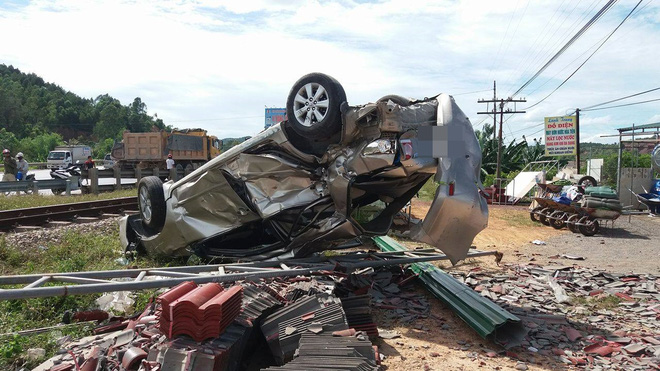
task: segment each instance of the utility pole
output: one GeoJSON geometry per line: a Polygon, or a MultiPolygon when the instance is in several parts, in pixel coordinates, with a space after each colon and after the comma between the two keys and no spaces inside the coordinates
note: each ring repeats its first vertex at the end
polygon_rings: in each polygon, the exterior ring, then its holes
{"type": "MultiPolygon", "coordinates": [[[[497,99],[494,92],[494,98],[491,100],[478,99],[478,103],[493,103],[493,110],[489,111],[477,112],[477,114],[492,114],[494,119],[494,126],[496,123],[496,118],[498,113],[500,116],[500,124],[498,132],[498,144],[496,176],[497,184],[498,188],[501,188],[501,159],[502,145],[503,137],[502,139],[503,123],[504,123],[503,116],[505,114],[525,113],[527,111],[518,111],[514,108],[513,110],[509,109],[504,109],[507,103],[527,102],[525,99],[514,99],[510,97],[503,99],[497,99]],[[499,110],[497,110],[497,105],[494,103],[499,103],[499,110]]],[[[495,81],[494,83],[494,91],[495,89],[495,81]]]]}
{"type": "Polygon", "coordinates": [[[576,137],[576,164],[577,172],[580,173],[580,130],[579,126],[580,110],[578,107],[576,110],[576,119],[575,123],[576,137]]]}
{"type": "MultiPolygon", "coordinates": [[[[496,116],[497,115],[493,114],[493,140],[495,140],[495,136],[497,132],[497,127],[496,116]]],[[[495,101],[497,100],[496,93],[496,82],[494,79],[493,86],[493,101],[495,101]]],[[[495,107],[493,107],[493,111],[495,111],[495,107]]]]}

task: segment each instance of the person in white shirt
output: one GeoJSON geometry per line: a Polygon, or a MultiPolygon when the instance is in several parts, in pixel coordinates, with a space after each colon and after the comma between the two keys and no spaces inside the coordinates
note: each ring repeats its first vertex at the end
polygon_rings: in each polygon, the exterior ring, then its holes
{"type": "Polygon", "coordinates": [[[168,154],[168,157],[166,161],[166,166],[167,170],[173,169],[175,166],[175,162],[172,157],[172,154],[168,154]]]}
{"type": "Polygon", "coordinates": [[[18,152],[16,156],[17,160],[17,162],[16,160],[18,170],[22,175],[21,179],[25,179],[27,175],[29,167],[28,161],[24,160],[24,156],[22,152],[18,152]]]}

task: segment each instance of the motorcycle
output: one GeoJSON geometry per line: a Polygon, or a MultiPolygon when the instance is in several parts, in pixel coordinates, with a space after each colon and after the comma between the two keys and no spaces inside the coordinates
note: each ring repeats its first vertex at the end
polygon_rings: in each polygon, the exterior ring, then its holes
{"type": "MultiPolygon", "coordinates": [[[[79,160],[74,164],[70,164],[64,168],[51,170],[50,174],[51,178],[56,179],[65,180],[71,180],[72,184],[71,190],[80,189],[82,185],[81,178],[81,166],[79,160]]],[[[52,188],[53,194],[58,195],[66,191],[66,189],[62,188],[52,188]]]]}

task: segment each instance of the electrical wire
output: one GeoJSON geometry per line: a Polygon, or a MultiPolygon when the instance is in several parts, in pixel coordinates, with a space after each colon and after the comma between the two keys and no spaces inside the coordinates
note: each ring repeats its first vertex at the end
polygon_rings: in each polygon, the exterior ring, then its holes
{"type": "MultiPolygon", "coordinates": [[[[607,38],[607,35],[588,48],[559,71],[551,77],[547,79],[544,83],[538,86],[533,90],[526,95],[531,95],[543,87],[550,82],[554,80],[557,76],[561,74],[570,66],[578,60],[580,60],[583,56],[588,54],[591,50],[595,48],[602,42],[607,38]]],[[[640,25],[638,24],[633,27],[626,32],[627,33],[621,34],[619,32],[618,37],[613,38],[611,42],[614,43],[629,33],[634,29],[640,25]]],[[[638,9],[632,14],[631,18],[634,18],[636,16],[645,8],[651,3],[647,2],[645,5],[638,9]]],[[[630,24],[630,21],[627,23],[630,24]]]]}
{"type": "Polygon", "coordinates": [[[506,39],[511,23],[512,20],[516,12],[518,5],[519,0],[516,2],[516,6],[509,19],[505,33],[505,34],[503,38],[500,42],[497,53],[496,52],[496,57],[494,58],[489,71],[489,77],[488,79],[489,81],[492,74],[493,69],[497,62],[499,62],[499,58],[502,46],[502,45],[506,39]]]}
{"type": "Polygon", "coordinates": [[[585,111],[590,110],[593,108],[607,104],[612,103],[629,98],[655,91],[660,90],[660,86],[652,89],[637,93],[623,97],[605,102],[589,106],[582,109],[580,110],[585,111]]]}
{"type": "MultiPolygon", "coordinates": [[[[529,68],[535,66],[539,60],[541,61],[546,58],[543,51],[554,36],[563,26],[567,19],[570,19],[572,14],[581,2],[576,0],[575,7],[565,16],[562,12],[561,22],[558,26],[559,17],[553,22],[554,16],[562,7],[564,2],[561,3],[560,7],[556,9],[555,13],[547,23],[537,38],[538,39],[543,34],[545,35],[537,47],[536,39],[530,48],[530,53],[527,53],[524,60],[513,70],[509,74],[504,81],[508,81],[517,71],[524,71],[518,79],[511,81],[506,88],[507,96],[510,96],[515,86],[521,77],[526,75],[529,68]],[[550,35],[550,29],[555,31],[550,35]],[[548,29],[549,24],[553,25],[548,29]]],[[[559,39],[559,43],[563,42],[570,33],[571,30],[575,28],[576,24],[581,24],[584,20],[597,4],[598,0],[594,0],[591,6],[582,14],[581,18],[576,17],[575,21],[559,39]]],[[[554,50],[557,43],[552,45],[548,50],[554,50]]]]}
{"type": "MultiPolygon", "coordinates": [[[[552,46],[548,48],[549,53],[545,54],[542,52],[550,39],[538,50],[530,64],[532,66],[536,65],[537,61],[544,62],[542,61],[552,56],[552,51],[557,49],[556,48],[560,45],[564,44],[569,37],[571,37],[572,31],[576,29],[579,25],[584,23],[589,17],[589,16],[598,4],[598,0],[596,0],[584,11],[580,17],[576,17],[575,20],[557,40],[552,46]]],[[[564,21],[556,29],[552,35],[553,37],[563,25],[567,19],[569,19],[575,8],[573,8],[569,14],[563,17],[564,21]]]]}
{"type": "Polygon", "coordinates": [[[612,7],[617,0],[609,0],[604,7],[599,10],[572,38],[549,60],[526,82],[512,95],[515,96],[531,83],[543,72],[576,41],[597,21],[612,7]]]}
{"type": "Polygon", "coordinates": [[[653,99],[644,101],[636,102],[625,104],[618,105],[605,107],[588,109],[581,109],[581,111],[592,111],[608,109],[622,107],[635,105],[647,103],[651,102],[660,101],[660,98],[656,98],[658,99],[653,99]]]}
{"type": "Polygon", "coordinates": [[[524,110],[531,108],[541,103],[555,92],[560,88],[576,73],[581,69],[581,67],[585,65],[595,54],[623,24],[630,16],[634,11],[641,3],[644,0],[640,0],[635,6],[621,22],[593,52],[589,56],[583,63],[578,66],[576,70],[572,73],[556,88],[546,96],[538,102],[528,107],[523,109],[524,110]]]}
{"type": "Polygon", "coordinates": [[[486,90],[482,90],[476,91],[466,92],[455,94],[451,94],[449,95],[456,96],[465,95],[469,94],[473,94],[483,92],[490,91],[493,89],[484,89],[486,90]]]}
{"type": "Polygon", "coordinates": [[[183,120],[169,120],[167,121],[168,123],[173,122],[191,122],[210,121],[214,121],[235,120],[239,119],[256,118],[263,118],[264,116],[263,115],[259,116],[253,116],[233,117],[209,119],[203,119],[183,120]]]}

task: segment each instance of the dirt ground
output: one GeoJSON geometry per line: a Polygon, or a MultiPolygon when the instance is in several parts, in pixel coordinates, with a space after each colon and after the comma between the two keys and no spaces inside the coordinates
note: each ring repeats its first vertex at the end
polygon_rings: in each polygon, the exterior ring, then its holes
{"type": "MultiPolygon", "coordinates": [[[[579,265],[598,268],[613,272],[623,272],[633,270],[637,272],[653,273],[659,271],[660,239],[660,218],[650,218],[646,216],[633,216],[629,222],[627,217],[615,223],[615,228],[604,228],[601,234],[591,237],[573,234],[565,229],[559,230],[530,221],[527,207],[509,206],[489,206],[489,226],[476,237],[474,244],[479,250],[496,250],[504,254],[503,263],[525,263],[579,265]],[[559,254],[576,255],[586,257],[584,261],[550,258],[559,254]],[[533,245],[534,240],[544,241],[546,245],[533,245]],[[639,259],[641,253],[646,255],[654,259],[639,259]]],[[[558,362],[553,356],[547,357],[527,352],[507,355],[503,349],[491,341],[482,338],[456,315],[431,295],[427,294],[432,307],[430,318],[419,320],[414,325],[396,326],[387,329],[399,332],[402,338],[394,339],[380,339],[378,343],[381,351],[386,357],[383,363],[386,370],[470,370],[476,369],[493,370],[550,370],[575,368],[558,362]]],[[[497,271],[499,267],[491,256],[475,259],[470,259],[451,268],[447,262],[438,264],[445,270],[467,270],[479,267],[497,271]]],[[[431,203],[413,199],[413,215],[422,219],[431,203]]],[[[403,241],[408,246],[415,246],[413,242],[403,241]]],[[[426,291],[420,285],[415,290],[426,291]]]]}

